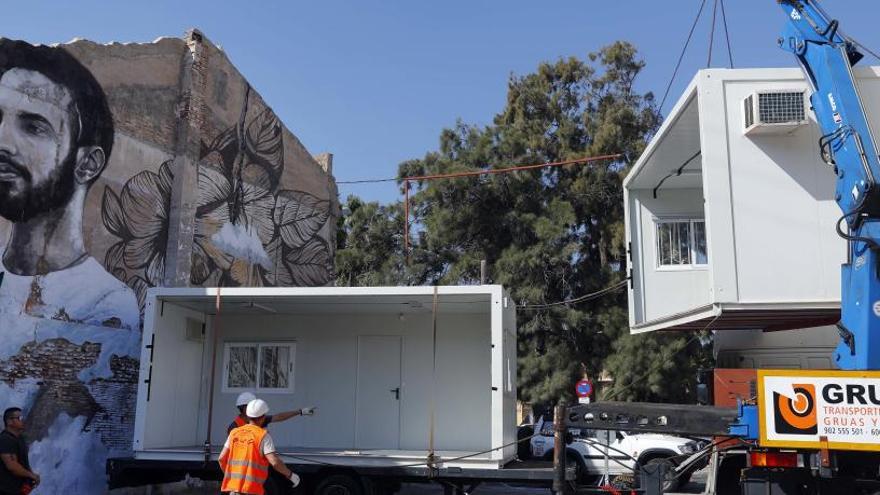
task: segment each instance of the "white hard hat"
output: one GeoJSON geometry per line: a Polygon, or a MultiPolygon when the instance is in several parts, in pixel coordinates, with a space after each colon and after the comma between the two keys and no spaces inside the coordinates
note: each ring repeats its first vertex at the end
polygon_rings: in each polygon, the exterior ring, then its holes
{"type": "Polygon", "coordinates": [[[269,412],[269,406],[264,400],[260,399],[255,399],[248,403],[246,410],[246,415],[250,418],[257,418],[261,417],[265,415],[269,412]]]}
{"type": "Polygon", "coordinates": [[[236,406],[246,406],[250,402],[256,399],[256,397],[253,393],[249,392],[243,392],[237,397],[236,402],[236,406]]]}

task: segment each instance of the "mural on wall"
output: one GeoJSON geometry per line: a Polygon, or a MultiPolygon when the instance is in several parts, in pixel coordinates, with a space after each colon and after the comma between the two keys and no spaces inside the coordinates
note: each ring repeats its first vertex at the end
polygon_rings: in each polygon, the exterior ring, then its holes
{"type": "MultiPolygon", "coordinates": [[[[113,153],[114,143],[141,143],[129,124],[140,116],[114,119],[105,90],[90,70],[62,46],[39,46],[0,38],[0,393],[0,410],[16,405],[25,411],[32,466],[44,478],[36,493],[101,493],[106,485],[105,461],[108,456],[128,454],[131,448],[141,340],[142,310],[147,289],[175,278],[166,273],[166,256],[172,225],[176,161],[161,147],[147,155],[113,153]],[[90,193],[98,181],[106,184],[90,193]],[[108,166],[114,179],[105,179],[108,166]]],[[[197,191],[189,192],[196,202],[189,283],[204,286],[311,286],[328,284],[333,278],[332,250],[328,242],[334,231],[331,200],[290,187],[298,180],[285,167],[285,134],[290,134],[247,85],[237,123],[217,125],[221,130],[202,134],[198,163],[197,191]]],[[[172,70],[179,74],[178,57],[172,70]]]]}
{"type": "Polygon", "coordinates": [[[0,39],[0,214],[9,224],[9,238],[0,241],[3,277],[0,286],[0,409],[16,405],[25,408],[34,469],[47,475],[41,491],[49,494],[69,488],[85,493],[102,474],[102,467],[82,459],[83,450],[106,455],[105,441],[116,424],[130,421],[139,347],[140,312],[134,291],[111,274],[86,249],[83,234],[84,207],[88,191],[103,172],[111,155],[114,138],[113,121],[104,92],[90,72],[64,49],[0,39]]]}
{"type": "MultiPolygon", "coordinates": [[[[225,130],[209,142],[202,142],[198,172],[198,193],[192,259],[191,284],[203,286],[314,286],[329,284],[333,276],[331,248],[320,234],[330,218],[330,203],[306,192],[278,188],[284,166],[282,125],[269,108],[254,109],[249,97],[251,89],[247,87],[239,123],[225,130]]],[[[160,284],[164,271],[172,183],[171,162],[161,164],[158,173],[144,171],[129,180],[118,196],[109,186],[105,189],[102,205],[103,222],[108,231],[121,239],[107,253],[105,263],[119,279],[124,280],[143,298],[146,288],[160,284]]]]}

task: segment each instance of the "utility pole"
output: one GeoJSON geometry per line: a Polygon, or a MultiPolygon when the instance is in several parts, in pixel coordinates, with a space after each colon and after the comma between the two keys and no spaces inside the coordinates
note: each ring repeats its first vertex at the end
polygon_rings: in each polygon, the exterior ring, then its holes
{"type": "Polygon", "coordinates": [[[552,489],[554,495],[568,495],[570,491],[566,479],[566,464],[565,441],[564,437],[566,430],[566,407],[564,403],[558,403],[554,409],[554,476],[552,489]]]}

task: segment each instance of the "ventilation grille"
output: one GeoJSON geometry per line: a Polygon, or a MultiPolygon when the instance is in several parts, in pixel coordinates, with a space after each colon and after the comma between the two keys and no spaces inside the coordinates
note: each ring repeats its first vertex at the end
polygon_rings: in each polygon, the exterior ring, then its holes
{"type": "Polygon", "coordinates": [[[755,92],[744,98],[743,103],[744,134],[779,134],[788,133],[807,123],[805,104],[805,96],[803,91],[766,91],[762,92],[755,92]]]}
{"type": "Polygon", "coordinates": [[[204,324],[200,321],[190,318],[186,318],[186,340],[190,341],[199,342],[204,342],[204,324]]]}
{"type": "Polygon", "coordinates": [[[804,97],[802,92],[775,92],[771,93],[758,93],[759,122],[769,124],[786,123],[803,121],[805,119],[804,104],[804,97]]]}
{"type": "Polygon", "coordinates": [[[755,124],[754,117],[754,110],[753,112],[754,104],[754,95],[749,95],[744,101],[745,128],[747,129],[755,124]]]}

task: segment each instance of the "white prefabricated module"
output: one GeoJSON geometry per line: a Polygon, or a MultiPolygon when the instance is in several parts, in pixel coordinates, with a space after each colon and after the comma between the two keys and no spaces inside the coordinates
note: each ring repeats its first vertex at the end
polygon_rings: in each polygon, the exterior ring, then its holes
{"type": "MultiPolygon", "coordinates": [[[[730,329],[778,330],[830,325],[839,319],[840,265],[846,261],[846,243],[834,231],[841,213],[834,199],[836,178],[831,167],[821,161],[817,143],[820,133],[809,104],[808,87],[799,68],[785,69],[711,69],[698,72],[624,181],[626,234],[629,242],[631,285],[629,296],[630,326],[633,333],[657,330],[730,329]]],[[[855,70],[855,77],[874,129],[880,129],[880,107],[880,68],[870,67],[855,70]]]]}
{"type": "Polygon", "coordinates": [[[316,288],[152,288],[147,296],[133,454],[143,460],[203,460],[206,441],[215,459],[227,436],[227,427],[236,415],[235,401],[240,392],[250,391],[268,402],[271,414],[311,406],[318,408],[315,414],[268,425],[281,458],[289,462],[308,460],[350,465],[400,466],[423,462],[432,448],[445,467],[499,468],[515,457],[516,445],[455,461],[448,460],[515,442],[516,325],[514,307],[500,286],[447,286],[431,287],[316,288]]]}

